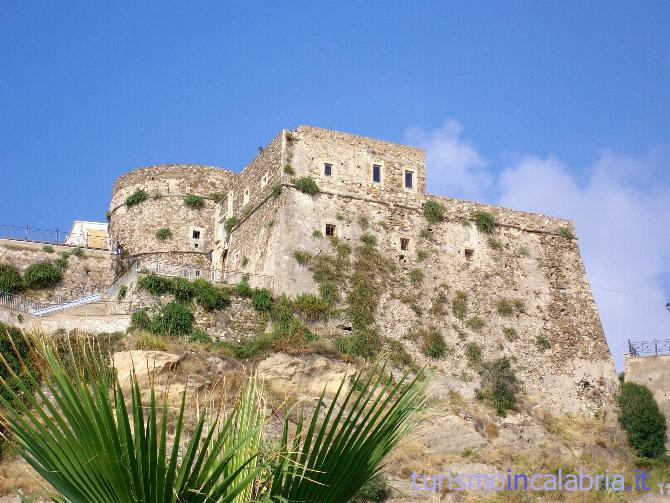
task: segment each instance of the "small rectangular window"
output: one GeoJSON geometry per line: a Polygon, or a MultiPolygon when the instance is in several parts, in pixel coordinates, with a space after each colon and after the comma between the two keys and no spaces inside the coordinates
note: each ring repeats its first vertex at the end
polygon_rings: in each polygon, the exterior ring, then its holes
{"type": "Polygon", "coordinates": [[[325,229],[325,234],[327,237],[331,237],[335,236],[336,225],[334,224],[326,224],[325,229]]]}
{"type": "Polygon", "coordinates": [[[192,234],[193,239],[200,239],[200,234],[201,234],[199,230],[194,230],[193,229],[192,234]]]}
{"type": "Polygon", "coordinates": [[[411,171],[405,171],[405,188],[412,189],[413,187],[413,174],[415,174],[411,171]]]}
{"type": "Polygon", "coordinates": [[[409,238],[401,238],[400,241],[400,250],[403,251],[408,251],[410,242],[409,238]]]}
{"type": "Polygon", "coordinates": [[[466,260],[472,260],[474,253],[474,251],[475,250],[466,248],[464,251],[465,256],[466,260]]]}
{"type": "Polygon", "coordinates": [[[250,192],[249,188],[246,188],[243,193],[243,205],[245,205],[249,202],[250,196],[250,192]]]}
{"type": "Polygon", "coordinates": [[[372,179],[373,183],[380,183],[381,181],[381,165],[377,164],[373,164],[372,171],[372,179]]]}
{"type": "Polygon", "coordinates": [[[332,164],[329,163],[325,163],[324,166],[324,176],[332,176],[332,164]]]}

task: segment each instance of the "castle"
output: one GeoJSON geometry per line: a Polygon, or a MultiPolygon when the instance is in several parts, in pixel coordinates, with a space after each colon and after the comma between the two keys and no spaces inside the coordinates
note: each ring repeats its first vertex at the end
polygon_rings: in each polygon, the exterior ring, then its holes
{"type": "MultiPolygon", "coordinates": [[[[332,238],[354,247],[366,235],[393,264],[393,272],[378,294],[375,324],[378,332],[417,353],[417,343],[411,336],[416,327],[431,326],[445,334],[450,354],[439,364],[444,385],[472,395],[472,371],[468,369],[464,352],[470,344],[481,346],[482,357],[511,356],[524,381],[526,392],[553,409],[565,411],[596,411],[609,401],[616,384],[615,370],[586,275],[571,221],[427,194],[424,150],[418,148],[302,125],[295,130],[282,130],[241,173],[201,165],[163,165],[146,167],[126,173],[115,181],[108,215],[109,235],[115,251],[135,261],[138,271],[168,271],[176,275],[207,277],[214,282],[233,283],[246,276],[252,285],[290,296],[319,292],[318,280],[296,258],[296,252],[322,257],[332,253],[332,238]],[[473,225],[473,214],[488,214],[495,220],[495,234],[487,234],[473,225]],[[426,204],[439,203],[442,213],[438,219],[426,219],[426,204]],[[448,300],[457,297],[463,301],[458,313],[448,300]],[[300,184],[308,179],[318,190],[307,190],[300,184]],[[138,204],[129,204],[129,198],[139,193],[138,204]]],[[[352,329],[343,317],[330,324],[332,331],[352,329]]]]}

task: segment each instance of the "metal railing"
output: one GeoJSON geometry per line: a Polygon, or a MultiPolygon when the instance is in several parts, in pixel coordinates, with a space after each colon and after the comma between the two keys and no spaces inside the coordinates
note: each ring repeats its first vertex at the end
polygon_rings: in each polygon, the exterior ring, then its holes
{"type": "Polygon", "coordinates": [[[22,241],[67,246],[78,247],[90,249],[99,249],[106,250],[111,249],[111,242],[110,238],[106,237],[91,236],[86,233],[73,233],[56,229],[42,229],[25,226],[21,227],[8,225],[0,225],[0,238],[22,241]]]}
{"type": "Polygon", "coordinates": [[[38,310],[51,308],[58,303],[37,301],[35,300],[29,299],[16,295],[3,292],[0,292],[0,306],[15,310],[31,313],[38,310]]]}
{"type": "Polygon", "coordinates": [[[238,283],[243,279],[247,279],[253,288],[266,288],[272,291],[274,288],[274,276],[250,273],[242,271],[223,269],[218,269],[196,266],[188,264],[165,262],[164,261],[137,258],[137,270],[141,273],[153,273],[165,276],[182,277],[190,279],[194,279],[201,278],[206,279],[213,283],[232,284],[238,283]]]}
{"type": "Polygon", "coordinates": [[[655,355],[670,354],[670,338],[665,340],[637,341],[628,341],[629,351],[629,355],[634,356],[655,355]]]}

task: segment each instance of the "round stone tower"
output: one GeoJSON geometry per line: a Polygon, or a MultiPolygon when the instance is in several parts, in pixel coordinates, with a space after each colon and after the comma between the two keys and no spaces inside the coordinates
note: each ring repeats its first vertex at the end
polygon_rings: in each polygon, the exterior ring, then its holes
{"type": "Polygon", "coordinates": [[[116,179],[113,187],[109,213],[109,232],[113,246],[117,245],[132,258],[163,261],[201,266],[210,266],[210,254],[215,244],[215,218],[217,194],[226,194],[232,185],[235,173],[222,169],[208,166],[179,164],[151,166],[131,171],[116,179]],[[186,196],[200,196],[204,199],[201,205],[188,205],[186,196]],[[128,198],[135,194],[134,199],[142,199],[140,190],[145,192],[147,197],[135,204],[128,204],[128,198]]]}

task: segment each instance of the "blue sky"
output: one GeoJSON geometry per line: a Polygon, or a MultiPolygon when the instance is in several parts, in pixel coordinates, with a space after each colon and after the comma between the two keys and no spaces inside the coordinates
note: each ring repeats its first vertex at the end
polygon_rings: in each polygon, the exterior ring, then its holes
{"type": "Polygon", "coordinates": [[[606,295],[595,291],[610,341],[617,339],[617,353],[625,335],[608,313],[620,310],[619,302],[642,297],[655,306],[652,325],[636,325],[642,304],[628,303],[628,331],[645,331],[644,336],[668,337],[670,318],[659,302],[670,293],[670,240],[668,236],[670,177],[670,2],[652,2],[279,2],[239,3],[208,2],[2,2],[0,13],[0,223],[64,229],[74,219],[104,220],[114,177],[135,167],[166,162],[192,162],[239,170],[282,128],[310,124],[427,147],[432,191],[576,218],[591,282],[633,294],[608,303],[606,295]],[[644,270],[632,268],[625,276],[611,278],[613,265],[634,261],[645,262],[644,270]],[[622,239],[631,245],[619,251],[622,239]]]}

